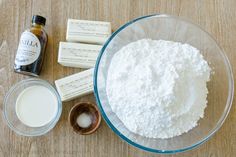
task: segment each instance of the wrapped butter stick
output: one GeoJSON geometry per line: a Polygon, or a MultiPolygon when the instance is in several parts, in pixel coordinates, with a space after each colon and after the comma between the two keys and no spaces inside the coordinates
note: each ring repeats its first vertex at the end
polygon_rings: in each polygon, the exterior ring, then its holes
{"type": "Polygon", "coordinates": [[[93,73],[94,69],[92,68],[87,70],[86,70],[66,77],[55,81],[55,84],[58,92],[60,96],[62,101],[68,101],[78,97],[83,96],[87,94],[89,94],[93,92],[93,73]]]}
{"type": "Polygon", "coordinates": [[[111,26],[110,22],[94,21],[82,20],[68,19],[67,27],[66,40],[72,42],[79,42],[90,43],[101,44],[105,43],[105,42],[111,34],[111,26]]]}
{"type": "Polygon", "coordinates": [[[82,68],[93,68],[95,65],[98,54],[100,51],[102,47],[101,45],[83,44],[79,43],[61,42],[60,41],[58,56],[58,63],[59,63],[64,66],[82,68]]]}

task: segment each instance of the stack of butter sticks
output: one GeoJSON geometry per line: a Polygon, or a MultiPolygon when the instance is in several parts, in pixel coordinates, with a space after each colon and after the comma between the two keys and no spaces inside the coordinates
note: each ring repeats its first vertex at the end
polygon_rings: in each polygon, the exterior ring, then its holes
{"type": "Polygon", "coordinates": [[[60,79],[55,81],[55,84],[62,101],[68,101],[73,99],[93,92],[93,72],[97,57],[102,47],[102,44],[104,44],[111,34],[111,25],[109,22],[93,21],[81,20],[69,19],[67,25],[67,29],[66,38],[67,42],[60,42],[59,46],[58,57],[58,63],[64,66],[89,69],[60,79]]]}
{"type": "Polygon", "coordinates": [[[60,42],[59,46],[58,59],[58,63],[59,63],[64,66],[80,68],[90,68],[94,67],[98,55],[102,47],[102,44],[104,44],[111,34],[111,26],[110,22],[94,21],[82,20],[68,19],[66,37],[67,42],[60,42]]]}

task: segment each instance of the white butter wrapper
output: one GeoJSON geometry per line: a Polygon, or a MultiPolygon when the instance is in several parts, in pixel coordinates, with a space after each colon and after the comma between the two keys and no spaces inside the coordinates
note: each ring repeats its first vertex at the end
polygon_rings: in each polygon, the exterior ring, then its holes
{"type": "Polygon", "coordinates": [[[85,95],[89,94],[93,92],[93,74],[94,68],[93,68],[86,70],[66,77],[55,81],[55,84],[58,92],[60,96],[62,101],[68,101],[85,95]]]}
{"type": "Polygon", "coordinates": [[[95,65],[97,57],[102,47],[101,45],[83,44],[79,43],[61,42],[60,41],[58,56],[58,63],[60,63],[62,65],[70,67],[85,68],[93,68],[95,65]]]}
{"type": "Polygon", "coordinates": [[[81,42],[90,43],[101,44],[105,43],[111,34],[111,23],[109,22],[96,21],[82,20],[68,19],[67,28],[66,39],[67,41],[76,42],[81,42]]]}

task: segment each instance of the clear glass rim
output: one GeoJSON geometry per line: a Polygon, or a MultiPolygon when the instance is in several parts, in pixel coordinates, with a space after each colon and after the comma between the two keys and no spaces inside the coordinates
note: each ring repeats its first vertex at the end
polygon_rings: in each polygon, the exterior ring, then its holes
{"type": "Polygon", "coordinates": [[[10,128],[12,130],[19,135],[31,137],[36,136],[40,136],[45,134],[51,130],[55,126],[59,119],[61,115],[62,111],[62,104],[61,99],[59,95],[53,86],[48,82],[44,80],[37,78],[29,78],[16,83],[16,84],[13,85],[7,93],[4,99],[3,106],[4,107],[3,111],[4,111],[3,115],[5,120],[7,124],[10,128]],[[32,134],[25,133],[21,131],[15,127],[13,125],[8,118],[6,108],[7,110],[7,101],[14,90],[20,86],[22,84],[28,83],[29,82],[38,82],[44,85],[52,92],[56,95],[58,104],[58,110],[56,115],[53,120],[49,123],[47,125],[49,126],[45,130],[41,132],[37,132],[32,134]]]}
{"type": "Polygon", "coordinates": [[[102,114],[102,116],[108,125],[118,136],[129,144],[143,150],[150,152],[156,153],[169,154],[181,152],[185,151],[190,150],[202,144],[210,139],[219,129],[223,124],[229,112],[232,105],[233,98],[234,92],[234,83],[232,69],[229,61],[223,50],[220,48],[218,44],[217,45],[221,52],[220,52],[226,66],[229,84],[228,87],[228,96],[225,109],[223,114],[222,114],[220,119],[218,120],[217,124],[208,135],[201,140],[192,145],[180,149],[172,150],[160,150],[147,147],[139,144],[130,140],[117,129],[114,126],[109,119],[104,110],[101,103],[99,96],[97,85],[98,68],[99,68],[100,61],[106,49],[106,48],[113,38],[121,31],[130,25],[138,21],[148,18],[159,17],[172,18],[180,20],[193,25],[198,28],[204,32],[217,43],[215,39],[207,32],[198,25],[193,23],[192,22],[180,17],[170,15],[162,14],[151,14],[153,15],[148,15],[137,18],[125,24],[116,30],[110,37],[106,42],[102,48],[98,56],[94,70],[94,79],[93,77],[94,85],[94,96],[95,94],[97,104],[99,109],[102,114]]]}

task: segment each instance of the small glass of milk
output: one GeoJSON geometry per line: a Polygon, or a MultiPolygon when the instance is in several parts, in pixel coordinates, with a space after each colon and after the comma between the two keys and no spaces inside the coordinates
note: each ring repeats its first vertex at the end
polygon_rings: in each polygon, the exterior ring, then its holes
{"type": "Polygon", "coordinates": [[[62,110],[62,105],[61,100],[59,95],[52,85],[46,81],[39,79],[34,78],[32,79],[27,79],[19,82],[13,86],[5,96],[4,105],[4,116],[7,123],[10,128],[18,134],[26,136],[39,136],[44,134],[51,130],[56,124],[60,117],[62,110]]]}

